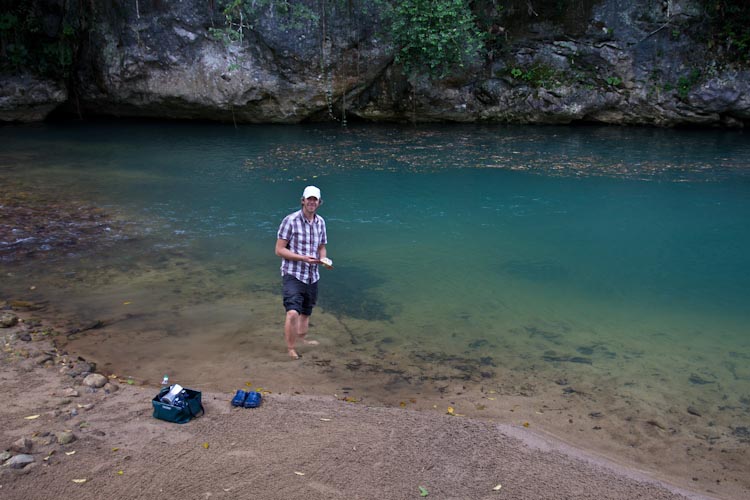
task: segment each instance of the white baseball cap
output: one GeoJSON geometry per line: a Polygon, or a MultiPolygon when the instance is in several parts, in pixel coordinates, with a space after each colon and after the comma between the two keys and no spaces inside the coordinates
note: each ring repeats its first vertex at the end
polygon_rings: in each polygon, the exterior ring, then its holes
{"type": "Polygon", "coordinates": [[[311,198],[309,197],[314,197],[318,199],[319,201],[321,198],[321,193],[320,189],[314,186],[307,186],[304,190],[302,197],[304,199],[311,198]]]}

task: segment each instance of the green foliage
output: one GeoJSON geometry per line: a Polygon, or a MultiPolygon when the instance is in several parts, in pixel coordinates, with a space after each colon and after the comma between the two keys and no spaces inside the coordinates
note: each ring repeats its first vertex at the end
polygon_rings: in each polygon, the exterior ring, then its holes
{"type": "Polygon", "coordinates": [[[5,13],[0,16],[0,31],[7,32],[15,28],[18,24],[18,17],[11,13],[5,13]]]}
{"type": "Polygon", "coordinates": [[[606,78],[606,81],[608,85],[615,87],[619,86],[622,82],[621,78],[620,78],[616,76],[611,76],[606,78]]]}
{"type": "Polygon", "coordinates": [[[397,50],[395,61],[403,66],[406,72],[413,75],[423,71],[432,77],[444,77],[451,71],[461,67],[482,53],[485,36],[477,27],[474,16],[470,9],[466,0],[403,0],[395,2],[391,18],[390,33],[397,50]]]}
{"type": "Polygon", "coordinates": [[[515,67],[510,70],[510,74],[514,79],[518,79],[531,85],[538,88],[552,88],[559,85],[562,75],[559,71],[548,65],[539,63],[525,69],[515,67]]]}
{"type": "Polygon", "coordinates": [[[313,10],[302,2],[286,0],[220,0],[217,4],[222,10],[225,20],[224,26],[220,28],[209,28],[210,35],[215,39],[227,44],[242,43],[248,31],[256,28],[256,23],[261,16],[266,15],[275,19],[281,29],[288,30],[301,30],[310,26],[317,27],[321,17],[313,10]]]}
{"type": "Polygon", "coordinates": [[[707,18],[711,29],[709,46],[721,48],[726,58],[731,61],[750,64],[750,3],[746,0],[702,0],[707,18]]]}
{"type": "MultiPolygon", "coordinates": [[[[468,0],[369,0],[357,6],[349,0],[323,0],[317,4],[320,10],[358,7],[366,10],[368,6],[379,9],[382,18],[388,18],[388,33],[396,48],[395,61],[403,66],[406,72],[413,75],[423,72],[432,77],[444,77],[451,71],[464,65],[482,53],[486,36],[477,26],[468,0]]],[[[242,44],[250,31],[257,29],[259,20],[266,16],[274,19],[276,24],[283,29],[300,30],[320,27],[322,13],[316,11],[303,2],[287,0],[218,0],[218,5],[224,16],[224,26],[209,28],[210,36],[225,44],[242,44]]]]}
{"type": "Polygon", "coordinates": [[[56,34],[52,36],[46,35],[42,29],[43,15],[36,7],[33,1],[4,12],[0,17],[0,70],[7,72],[20,72],[26,70],[31,70],[43,76],[55,78],[65,78],[69,76],[74,63],[75,54],[78,46],[78,34],[80,30],[76,27],[83,21],[75,16],[69,16],[73,23],[65,21],[65,12],[63,21],[56,34]]]}
{"type": "Polygon", "coordinates": [[[700,80],[702,73],[700,69],[694,68],[689,74],[679,77],[676,83],[668,82],[664,84],[663,89],[668,92],[673,90],[677,91],[679,97],[683,100],[687,98],[690,91],[700,80]]]}
{"type": "Polygon", "coordinates": [[[676,87],[679,95],[682,99],[686,99],[690,90],[697,84],[701,76],[701,71],[696,68],[691,71],[688,75],[680,77],[678,80],[676,87]]]}

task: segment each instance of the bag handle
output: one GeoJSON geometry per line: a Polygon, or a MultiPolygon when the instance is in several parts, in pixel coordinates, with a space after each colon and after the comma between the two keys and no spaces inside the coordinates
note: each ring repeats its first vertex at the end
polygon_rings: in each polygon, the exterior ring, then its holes
{"type": "Polygon", "coordinates": [[[200,407],[200,411],[195,413],[194,414],[191,408],[189,403],[185,407],[188,411],[189,415],[190,414],[191,418],[195,418],[201,415],[205,414],[204,406],[203,408],[202,402],[199,402],[200,407]]]}

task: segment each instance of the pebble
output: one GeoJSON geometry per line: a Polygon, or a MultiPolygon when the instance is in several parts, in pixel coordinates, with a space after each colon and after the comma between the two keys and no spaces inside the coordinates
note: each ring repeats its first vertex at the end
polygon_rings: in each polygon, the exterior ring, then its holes
{"type": "Polygon", "coordinates": [[[79,397],[79,393],[76,389],[72,388],[68,388],[64,390],[63,395],[66,397],[79,397]]]}
{"type": "Polygon", "coordinates": [[[103,375],[95,373],[93,373],[86,376],[83,381],[83,384],[89,387],[94,388],[100,388],[104,386],[108,382],[107,378],[103,375]]]}
{"type": "Polygon", "coordinates": [[[119,386],[118,385],[111,382],[109,382],[103,386],[105,393],[111,393],[115,392],[119,390],[119,386]]]}
{"type": "Polygon", "coordinates": [[[35,445],[43,446],[47,446],[52,444],[56,442],[56,437],[48,433],[42,434],[44,435],[37,436],[32,439],[35,445]]]}
{"type": "Polygon", "coordinates": [[[14,452],[23,454],[31,452],[32,447],[33,443],[29,438],[23,437],[14,442],[10,447],[10,450],[14,452]]]}
{"type": "Polygon", "coordinates": [[[8,466],[13,469],[22,469],[28,465],[34,462],[35,458],[31,455],[25,454],[21,454],[14,456],[4,463],[4,466],[8,466]]]}
{"type": "Polygon", "coordinates": [[[14,326],[18,323],[18,318],[15,314],[8,312],[3,312],[0,316],[0,328],[8,328],[14,326]]]}
{"type": "Polygon", "coordinates": [[[702,416],[700,412],[694,407],[693,406],[689,406],[687,409],[687,412],[692,415],[700,417],[701,416],[702,416]]]}
{"type": "Polygon", "coordinates": [[[12,457],[12,455],[11,453],[7,451],[2,451],[4,452],[0,452],[0,463],[4,462],[12,457]]]}
{"type": "Polygon", "coordinates": [[[59,444],[64,445],[69,444],[75,441],[76,437],[72,431],[64,431],[56,433],[57,440],[59,444]]]}
{"type": "Polygon", "coordinates": [[[46,364],[47,363],[53,363],[54,361],[53,357],[49,355],[43,355],[45,356],[40,356],[37,361],[37,364],[42,365],[46,364]]]}
{"type": "Polygon", "coordinates": [[[83,374],[91,374],[94,370],[94,366],[87,362],[83,361],[79,361],[69,367],[68,375],[72,377],[76,377],[83,374]]]}

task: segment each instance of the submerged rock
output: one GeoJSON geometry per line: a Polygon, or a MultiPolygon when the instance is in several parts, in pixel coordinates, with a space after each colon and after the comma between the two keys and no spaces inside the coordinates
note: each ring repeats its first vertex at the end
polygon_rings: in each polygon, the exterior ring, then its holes
{"type": "Polygon", "coordinates": [[[0,316],[0,328],[8,328],[14,326],[19,323],[18,317],[14,314],[10,312],[3,312],[0,316]]]}

